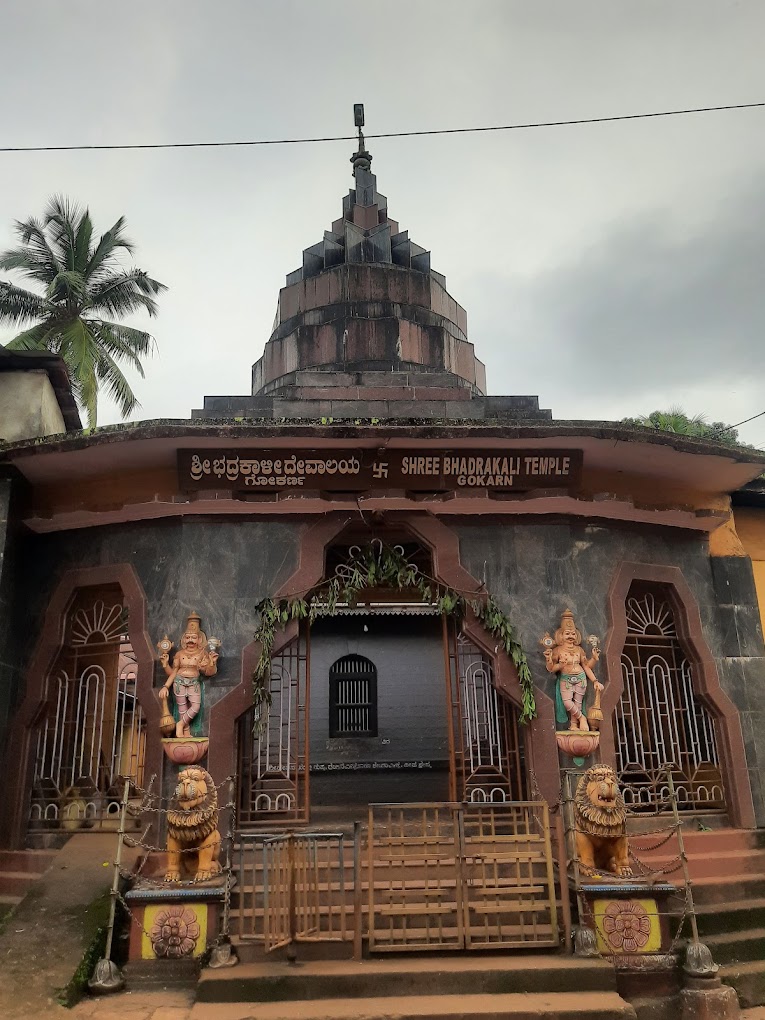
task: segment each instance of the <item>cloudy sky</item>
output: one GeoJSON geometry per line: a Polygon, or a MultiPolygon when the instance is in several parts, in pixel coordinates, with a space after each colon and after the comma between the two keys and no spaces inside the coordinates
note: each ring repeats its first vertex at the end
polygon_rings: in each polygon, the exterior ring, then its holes
{"type": "MultiPolygon", "coordinates": [[[[353,102],[365,102],[368,133],[565,119],[765,100],[765,2],[752,0],[214,0],[1,0],[2,146],[254,139],[351,134],[353,102]]],[[[765,409],[765,109],[621,123],[459,136],[369,141],[380,190],[388,196],[390,214],[433,254],[433,266],[447,276],[449,290],[468,310],[469,336],[487,367],[491,393],[535,394],[557,417],[611,419],[675,405],[733,423],[765,409]]],[[[160,348],[136,387],[142,406],[135,418],[186,417],[205,395],[248,392],[251,363],[262,353],[285,276],[340,212],[341,197],[351,185],[348,142],[293,146],[137,152],[0,154],[0,248],[10,243],[12,220],[41,213],[52,192],[89,204],[97,228],[105,229],[122,213],[138,246],[137,263],[170,287],[152,328],[160,348]]],[[[764,416],[741,429],[743,439],[765,447],[764,416]]],[[[114,409],[104,404],[98,424],[117,420],[114,409]]]]}

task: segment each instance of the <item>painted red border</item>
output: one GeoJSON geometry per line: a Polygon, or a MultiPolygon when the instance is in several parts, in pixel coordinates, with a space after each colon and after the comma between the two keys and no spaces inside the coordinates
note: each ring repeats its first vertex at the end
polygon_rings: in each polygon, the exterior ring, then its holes
{"type": "Polygon", "coordinates": [[[756,824],[739,710],[721,686],[716,664],[704,636],[698,604],[679,567],[631,562],[622,562],[616,571],[608,593],[610,625],[604,644],[604,656],[608,683],[602,697],[603,718],[611,720],[610,726],[602,725],[600,747],[603,760],[615,765],[614,715],[623,690],[621,659],[627,632],[625,601],[632,583],[637,580],[665,585],[674,613],[678,636],[693,671],[694,684],[700,696],[717,721],[718,743],[730,820],[734,826],[753,829],[756,824]]]}

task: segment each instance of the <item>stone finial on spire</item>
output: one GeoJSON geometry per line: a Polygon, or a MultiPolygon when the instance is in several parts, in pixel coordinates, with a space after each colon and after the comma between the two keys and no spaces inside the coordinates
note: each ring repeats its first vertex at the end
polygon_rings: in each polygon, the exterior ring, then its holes
{"type": "Polygon", "coordinates": [[[372,154],[365,150],[365,142],[362,129],[364,125],[364,105],[360,103],[354,105],[354,119],[355,125],[358,129],[358,150],[350,158],[353,168],[353,175],[355,178],[357,169],[371,171],[372,154]]]}

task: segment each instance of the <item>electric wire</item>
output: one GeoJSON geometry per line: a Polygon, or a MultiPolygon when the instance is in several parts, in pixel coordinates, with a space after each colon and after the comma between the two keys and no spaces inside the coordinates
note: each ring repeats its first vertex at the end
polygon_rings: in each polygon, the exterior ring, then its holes
{"type": "MultiPolygon", "coordinates": [[[[629,121],[727,111],[752,109],[765,107],[765,101],[756,102],[594,117],[519,123],[478,127],[463,127],[366,134],[366,140],[511,131],[629,121]]],[[[318,137],[216,141],[56,145],[22,146],[0,146],[0,153],[87,151],[112,151],[239,147],[309,144],[358,140],[356,135],[318,137]]]]}

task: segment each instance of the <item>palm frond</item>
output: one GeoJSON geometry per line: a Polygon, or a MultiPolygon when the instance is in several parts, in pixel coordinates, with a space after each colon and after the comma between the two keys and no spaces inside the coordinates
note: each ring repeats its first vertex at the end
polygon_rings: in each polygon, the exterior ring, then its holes
{"type": "Polygon", "coordinates": [[[49,350],[48,343],[48,338],[51,331],[51,326],[47,323],[40,323],[20,333],[5,345],[5,348],[9,350],[31,351],[38,350],[49,350]]]}
{"type": "Polygon", "coordinates": [[[87,295],[85,279],[82,274],[74,270],[66,270],[57,274],[50,284],[46,296],[52,302],[66,304],[69,309],[76,307],[81,309],[85,303],[87,295]]]}
{"type": "Polygon", "coordinates": [[[114,360],[102,346],[98,351],[96,363],[96,373],[99,380],[106,388],[107,393],[116,404],[123,419],[127,418],[136,407],[140,406],[131,386],[114,360]]]}
{"type": "Polygon", "coordinates": [[[134,243],[124,235],[125,217],[120,217],[110,229],[102,235],[89,260],[86,272],[86,276],[93,281],[100,281],[104,274],[110,272],[113,265],[118,264],[115,256],[120,250],[132,254],[134,250],[134,243]]]}
{"type": "Polygon", "coordinates": [[[95,310],[120,317],[142,309],[146,310],[151,317],[158,313],[158,305],[152,298],[168,288],[138,268],[127,271],[113,274],[104,278],[89,290],[89,306],[95,310]]]}
{"type": "Polygon", "coordinates": [[[35,293],[16,286],[6,281],[0,281],[0,323],[16,326],[33,319],[43,319],[51,316],[52,308],[45,298],[35,293]]]}
{"type": "Polygon", "coordinates": [[[16,221],[14,229],[20,243],[21,248],[4,251],[0,257],[0,268],[21,270],[28,278],[34,279],[46,285],[62,269],[46,238],[43,225],[36,218],[32,217],[25,221],[16,221]]]}
{"type": "Polygon", "coordinates": [[[47,208],[44,221],[53,241],[53,249],[57,254],[59,260],[65,270],[75,270],[75,242],[77,226],[83,214],[79,205],[64,196],[54,195],[51,199],[47,208]]]}
{"type": "Polygon", "coordinates": [[[108,353],[119,360],[124,360],[130,363],[139,373],[143,378],[144,374],[141,358],[154,353],[156,346],[154,339],[150,334],[121,324],[92,319],[86,319],[88,326],[98,338],[100,346],[108,353]]]}
{"type": "Polygon", "coordinates": [[[97,400],[98,386],[96,374],[97,342],[84,321],[78,317],[58,329],[59,351],[67,366],[71,379],[77,383],[77,399],[87,413],[89,427],[94,427],[97,421],[97,400]]]}
{"type": "Polygon", "coordinates": [[[74,269],[84,277],[87,269],[91,253],[91,244],[93,229],[93,225],[89,214],[89,210],[86,208],[78,223],[75,236],[74,255],[74,269]]]}

